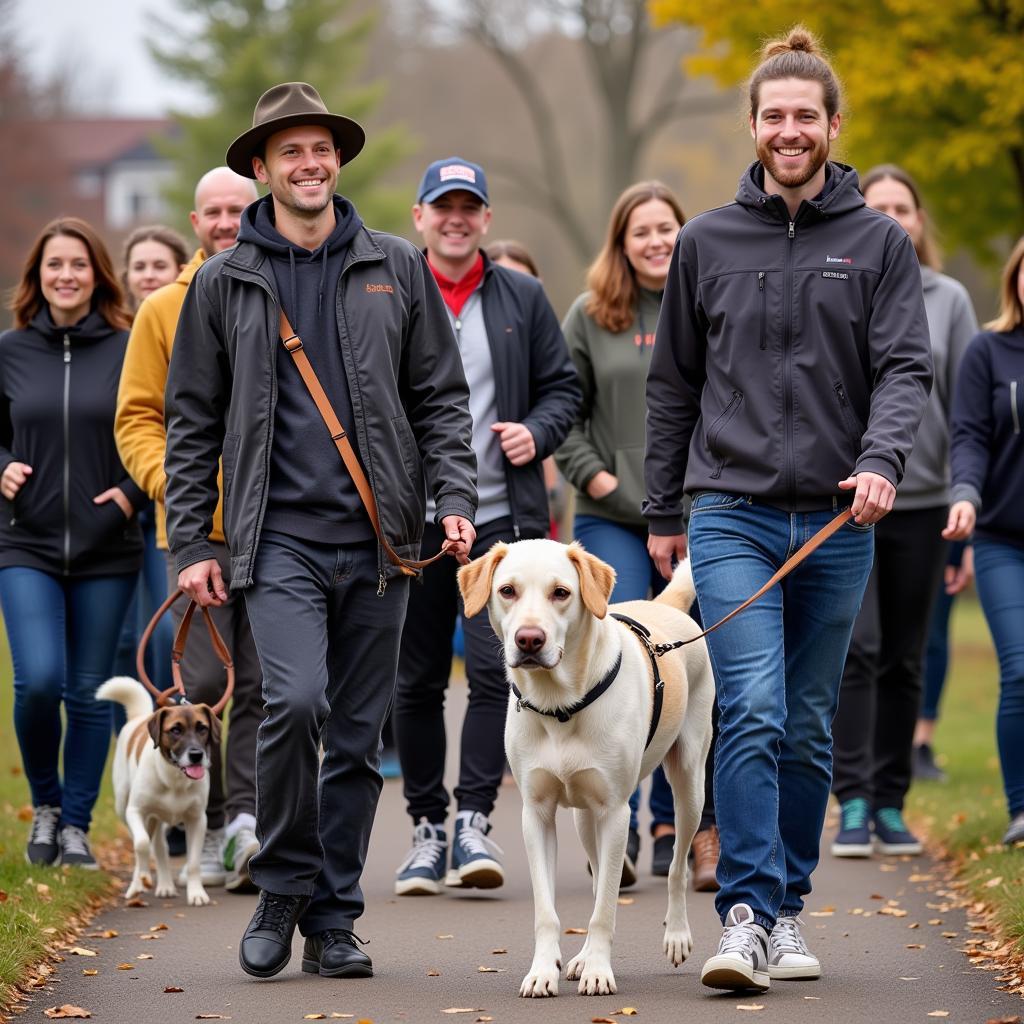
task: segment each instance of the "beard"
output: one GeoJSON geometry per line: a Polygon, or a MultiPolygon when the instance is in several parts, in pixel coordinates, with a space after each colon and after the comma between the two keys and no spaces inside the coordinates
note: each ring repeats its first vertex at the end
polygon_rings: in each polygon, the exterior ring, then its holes
{"type": "Polygon", "coordinates": [[[315,216],[332,204],[335,183],[327,182],[328,186],[324,197],[316,196],[306,196],[293,191],[287,180],[276,181],[272,179],[269,184],[271,193],[280,204],[295,213],[307,216],[315,216]]]}
{"type": "Polygon", "coordinates": [[[830,149],[828,139],[817,141],[805,155],[801,166],[782,166],[768,143],[758,142],[756,148],[756,155],[772,179],[780,186],[793,189],[802,187],[815,176],[828,159],[830,149]]]}

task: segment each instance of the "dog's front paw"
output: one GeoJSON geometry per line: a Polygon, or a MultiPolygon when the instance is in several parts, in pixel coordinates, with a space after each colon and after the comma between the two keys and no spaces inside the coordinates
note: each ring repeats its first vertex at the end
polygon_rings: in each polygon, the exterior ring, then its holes
{"type": "Polygon", "coordinates": [[[613,973],[609,962],[591,958],[579,974],[580,980],[578,988],[579,995],[606,995],[616,993],[617,989],[613,973]]]}
{"type": "Polygon", "coordinates": [[[134,875],[129,886],[124,895],[126,899],[130,899],[135,896],[143,893],[152,886],[152,882],[149,876],[145,874],[134,875]]]}
{"type": "Polygon", "coordinates": [[[553,997],[558,995],[559,970],[556,963],[543,967],[533,964],[529,973],[523,979],[519,993],[520,997],[529,998],[538,998],[553,997]]]}
{"type": "Polygon", "coordinates": [[[208,905],[211,901],[207,893],[201,884],[195,886],[189,884],[187,890],[187,901],[190,906],[201,906],[208,905]]]}
{"type": "Polygon", "coordinates": [[[177,894],[177,890],[172,880],[158,880],[154,893],[157,898],[174,898],[177,894]]]}
{"type": "Polygon", "coordinates": [[[665,954],[673,966],[679,966],[686,960],[692,951],[693,943],[690,931],[686,928],[674,931],[665,930],[663,947],[665,954]]]}

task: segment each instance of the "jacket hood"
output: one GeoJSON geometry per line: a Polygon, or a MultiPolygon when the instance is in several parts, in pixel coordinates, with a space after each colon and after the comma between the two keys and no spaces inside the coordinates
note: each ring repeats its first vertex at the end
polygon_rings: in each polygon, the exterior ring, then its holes
{"type": "MultiPolygon", "coordinates": [[[[859,179],[856,171],[852,166],[829,160],[826,165],[826,185],[819,196],[802,204],[819,214],[831,216],[846,213],[865,205],[864,197],[859,190],[859,179]]],[[[789,220],[789,213],[779,194],[770,195],[764,191],[764,168],[760,161],[753,161],[741,177],[736,197],[736,203],[760,213],[766,214],[772,220],[789,220]]]]}
{"type": "Polygon", "coordinates": [[[294,302],[297,296],[295,264],[319,262],[321,267],[317,304],[318,314],[322,306],[327,270],[328,257],[345,249],[363,226],[362,219],[349,201],[338,195],[332,196],[336,221],[334,229],[325,241],[315,250],[311,251],[287,239],[278,231],[274,222],[273,197],[268,194],[247,207],[243,213],[237,240],[254,244],[266,252],[271,259],[287,260],[290,272],[290,301],[294,302]]]}
{"type": "Polygon", "coordinates": [[[30,326],[50,342],[62,343],[65,335],[69,335],[73,343],[93,343],[107,338],[116,333],[116,329],[106,322],[97,310],[93,309],[75,324],[69,327],[59,327],[54,323],[48,304],[44,302],[30,322],[30,326]]]}

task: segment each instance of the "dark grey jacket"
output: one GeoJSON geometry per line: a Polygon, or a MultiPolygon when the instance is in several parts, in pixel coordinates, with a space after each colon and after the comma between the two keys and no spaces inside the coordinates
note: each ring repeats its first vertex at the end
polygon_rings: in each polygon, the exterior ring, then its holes
{"type": "MultiPolygon", "coordinates": [[[[437,504],[437,520],[454,513],[472,519],[476,508],[475,471],[467,388],[458,349],[439,293],[423,257],[415,247],[400,238],[362,228],[351,243],[334,300],[354,417],[350,432],[378,504],[383,531],[399,555],[417,558],[425,516],[425,487],[429,484],[437,504]]],[[[264,250],[244,241],[203,263],[188,289],[178,324],[166,391],[167,451],[166,499],[169,547],[177,570],[213,556],[208,539],[217,498],[218,457],[223,453],[225,535],[231,555],[231,587],[236,590],[253,584],[253,564],[266,505],[276,396],[275,349],[280,344],[278,296],[264,250]]],[[[377,552],[382,579],[397,574],[381,551],[377,552]]],[[[338,473],[346,472],[339,457],[338,473]]]]}
{"type": "Polygon", "coordinates": [[[839,491],[837,483],[853,473],[874,472],[898,485],[930,390],[932,363],[919,266],[909,237],[892,219],[865,206],[854,169],[832,162],[825,194],[813,202],[804,201],[792,221],[781,196],[767,196],[758,183],[763,172],[756,161],[743,176],[735,202],[689,220],[677,240],[664,296],[647,388],[646,517],[654,535],[682,533],[682,495],[708,490],[749,495],[789,511],[829,508],[835,499],[848,505],[852,493],[839,491]]]}

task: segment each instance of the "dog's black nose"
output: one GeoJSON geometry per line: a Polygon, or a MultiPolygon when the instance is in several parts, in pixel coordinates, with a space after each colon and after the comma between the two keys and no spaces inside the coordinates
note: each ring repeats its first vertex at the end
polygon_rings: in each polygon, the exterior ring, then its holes
{"type": "Polygon", "coordinates": [[[517,647],[526,654],[535,654],[542,648],[546,641],[546,635],[543,630],[538,627],[522,627],[516,631],[515,638],[517,647]]]}
{"type": "Polygon", "coordinates": [[[202,749],[193,749],[188,751],[187,757],[190,763],[194,764],[198,764],[202,762],[204,755],[202,749]]]}

